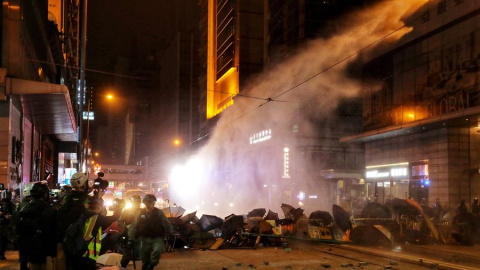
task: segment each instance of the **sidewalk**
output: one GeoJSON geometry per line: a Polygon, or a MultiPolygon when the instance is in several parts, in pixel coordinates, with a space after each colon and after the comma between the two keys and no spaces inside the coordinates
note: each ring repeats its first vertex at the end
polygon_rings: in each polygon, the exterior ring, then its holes
{"type": "Polygon", "coordinates": [[[8,260],[2,261],[4,260],[0,260],[0,269],[9,270],[16,270],[20,269],[19,257],[18,256],[18,251],[7,250],[5,255],[7,259],[8,260]]]}
{"type": "Polygon", "coordinates": [[[436,262],[442,262],[442,269],[457,269],[454,265],[460,265],[474,269],[480,269],[480,245],[469,246],[453,245],[429,244],[431,245],[416,245],[401,244],[397,245],[393,245],[390,247],[377,247],[348,245],[341,245],[342,248],[361,252],[369,254],[381,255],[385,257],[398,259],[400,261],[405,261],[429,264],[435,266],[436,262]],[[422,258],[420,262],[418,256],[422,258]]]}
{"type": "Polygon", "coordinates": [[[430,245],[402,245],[401,247],[405,252],[419,254],[430,257],[441,259],[446,262],[456,263],[466,265],[474,265],[478,267],[480,266],[480,245],[468,246],[456,245],[452,245],[432,244],[430,245]]]}

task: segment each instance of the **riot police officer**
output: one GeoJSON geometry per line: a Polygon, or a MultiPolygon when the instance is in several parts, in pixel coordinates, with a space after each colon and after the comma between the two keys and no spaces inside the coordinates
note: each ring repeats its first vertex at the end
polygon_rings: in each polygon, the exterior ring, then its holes
{"type": "Polygon", "coordinates": [[[480,214],[480,207],[478,198],[474,198],[473,201],[471,208],[472,214],[476,216],[479,216],[480,214]]]}
{"type": "Polygon", "coordinates": [[[10,232],[10,224],[12,217],[14,209],[9,205],[8,200],[9,199],[3,199],[0,203],[0,260],[6,260],[5,254],[9,240],[10,232]]]}
{"type": "Polygon", "coordinates": [[[144,196],[142,202],[145,204],[145,208],[140,211],[136,216],[132,224],[132,230],[129,230],[129,235],[130,239],[138,238],[141,243],[141,248],[140,252],[142,261],[142,270],[153,270],[154,268],[159,262],[161,255],[165,248],[165,243],[164,239],[166,234],[171,234],[173,230],[170,223],[162,211],[155,207],[156,197],[150,194],[144,196]]]}
{"type": "Polygon", "coordinates": [[[49,199],[49,189],[45,182],[41,181],[34,184],[31,191],[32,200],[18,213],[17,230],[20,251],[27,257],[33,269],[45,269],[47,256],[56,257],[56,211],[50,206],[49,199]]]}

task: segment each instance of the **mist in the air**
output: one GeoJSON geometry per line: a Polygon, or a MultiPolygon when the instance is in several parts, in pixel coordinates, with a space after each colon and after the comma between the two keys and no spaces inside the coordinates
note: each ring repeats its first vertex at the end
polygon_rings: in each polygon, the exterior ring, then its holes
{"type": "MultiPolygon", "coordinates": [[[[311,164],[298,149],[315,141],[316,135],[322,127],[321,121],[327,115],[332,117],[341,99],[357,97],[360,93],[360,82],[349,76],[349,68],[352,63],[357,63],[371,51],[387,41],[390,45],[413,29],[406,27],[402,27],[406,18],[428,1],[424,0],[410,1],[400,0],[382,2],[366,9],[350,14],[348,18],[342,18],[343,29],[327,39],[319,39],[311,41],[295,55],[269,68],[260,76],[249,82],[246,89],[241,89],[241,94],[234,99],[234,105],[223,112],[215,130],[210,136],[207,144],[184,164],[180,165],[173,170],[170,183],[171,201],[187,209],[187,213],[197,211],[197,215],[210,214],[223,217],[232,213],[245,214],[255,208],[271,209],[283,216],[280,207],[282,202],[291,204],[295,207],[299,207],[295,194],[288,194],[291,201],[282,201],[282,186],[288,185],[310,189],[312,175],[318,174],[315,170],[321,164],[311,164]],[[249,139],[253,134],[264,131],[263,136],[272,130],[271,140],[251,145],[249,139]],[[291,173],[290,178],[281,178],[285,172],[284,155],[286,146],[289,150],[291,173]]],[[[331,204],[323,203],[312,209],[305,209],[305,214],[315,210],[331,210],[331,204]]],[[[320,197],[327,197],[331,194],[316,194],[320,197]]]]}

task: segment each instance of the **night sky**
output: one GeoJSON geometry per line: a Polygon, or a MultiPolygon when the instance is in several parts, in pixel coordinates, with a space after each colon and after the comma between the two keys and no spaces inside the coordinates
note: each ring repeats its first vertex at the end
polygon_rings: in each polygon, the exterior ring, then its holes
{"type": "Polygon", "coordinates": [[[131,49],[132,39],[138,36],[143,37],[148,36],[153,37],[159,42],[158,47],[165,46],[165,41],[173,33],[171,25],[173,20],[174,12],[172,12],[171,1],[153,0],[132,1],[124,0],[103,0],[101,1],[89,1],[88,12],[87,55],[86,68],[92,71],[87,72],[87,85],[94,86],[99,84],[103,84],[112,79],[110,75],[103,74],[103,72],[113,73],[112,66],[112,62],[116,56],[131,58],[131,49]]]}

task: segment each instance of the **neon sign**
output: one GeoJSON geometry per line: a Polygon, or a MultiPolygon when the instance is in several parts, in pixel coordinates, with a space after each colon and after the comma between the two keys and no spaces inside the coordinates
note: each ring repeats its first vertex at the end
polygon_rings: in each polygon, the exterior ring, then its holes
{"type": "Polygon", "coordinates": [[[272,138],[272,133],[271,129],[267,129],[256,133],[250,136],[249,141],[250,139],[250,144],[254,144],[262,142],[268,140],[272,138]]]}
{"type": "Polygon", "coordinates": [[[283,174],[282,178],[290,178],[289,171],[289,149],[290,148],[286,147],[283,149],[284,155],[283,170],[283,174]]]}
{"type": "Polygon", "coordinates": [[[408,171],[406,167],[393,167],[395,168],[390,168],[390,170],[389,171],[385,171],[373,170],[366,171],[366,178],[375,178],[394,177],[404,177],[408,176],[408,171]]]}

